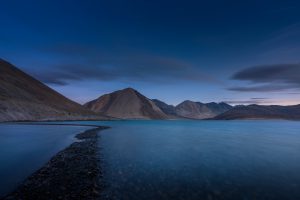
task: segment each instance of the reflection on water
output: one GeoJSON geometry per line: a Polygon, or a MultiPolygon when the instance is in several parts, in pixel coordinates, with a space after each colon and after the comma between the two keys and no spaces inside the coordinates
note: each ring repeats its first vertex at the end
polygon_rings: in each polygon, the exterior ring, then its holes
{"type": "Polygon", "coordinates": [[[11,191],[28,176],[41,167],[56,153],[74,141],[74,137],[76,134],[88,129],[88,127],[57,126],[44,126],[22,125],[12,125],[0,124],[0,197],[11,191]]]}
{"type": "Polygon", "coordinates": [[[155,199],[270,199],[300,199],[300,123],[288,121],[122,121],[118,122],[105,122],[114,128],[102,131],[99,145],[102,156],[102,164],[106,186],[102,196],[106,199],[124,199],[128,200],[155,199]]]}
{"type": "MultiPolygon", "coordinates": [[[[112,128],[101,132],[101,137],[99,141],[99,150],[101,158],[101,165],[104,171],[104,181],[106,186],[102,194],[103,199],[134,200],[184,199],[251,199],[300,199],[300,122],[284,121],[128,121],[94,122],[65,122],[70,123],[95,124],[112,126],[112,128]]],[[[0,125],[0,196],[13,188],[27,176],[43,165],[57,152],[72,142],[76,133],[86,130],[89,127],[51,126],[0,125]]]]}

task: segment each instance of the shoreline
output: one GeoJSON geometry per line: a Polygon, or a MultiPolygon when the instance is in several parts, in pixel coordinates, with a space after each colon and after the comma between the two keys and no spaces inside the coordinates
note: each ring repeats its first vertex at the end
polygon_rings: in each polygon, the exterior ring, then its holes
{"type": "MultiPolygon", "coordinates": [[[[109,127],[104,126],[84,125],[86,126],[95,127],[85,131],[76,135],[75,138],[79,140],[74,142],[64,149],[56,154],[42,167],[28,177],[12,192],[2,198],[2,199],[9,200],[17,199],[24,200],[41,199],[39,200],[48,199],[85,199],[89,200],[98,198],[103,187],[102,183],[100,181],[102,173],[99,163],[98,147],[97,144],[99,131],[109,128],[109,127]]],[[[66,125],[81,126],[80,124],[49,124],[52,125],[66,125]]],[[[32,124],[24,123],[30,125],[50,125],[48,124],[30,123],[32,124]]]]}
{"type": "MultiPolygon", "coordinates": [[[[88,124],[77,124],[69,123],[71,124],[65,123],[49,123],[50,121],[48,123],[46,122],[42,122],[35,121],[31,122],[0,122],[0,124],[3,123],[1,124],[11,125],[9,124],[13,125],[17,124],[18,125],[41,125],[46,126],[44,125],[49,126],[47,125],[53,126],[51,125],[56,126],[77,126],[88,127],[92,127],[102,129],[106,129],[111,127],[107,126],[92,125],[88,124]]],[[[75,135],[75,138],[77,135],[79,134],[75,135]]]]}

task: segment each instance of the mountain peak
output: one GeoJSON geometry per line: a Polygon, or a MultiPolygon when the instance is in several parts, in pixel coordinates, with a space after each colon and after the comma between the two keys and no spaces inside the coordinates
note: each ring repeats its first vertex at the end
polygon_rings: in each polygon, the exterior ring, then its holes
{"type": "Polygon", "coordinates": [[[196,102],[189,100],[184,100],[184,101],[179,104],[179,105],[182,104],[192,104],[196,103],[196,102]]]}
{"type": "Polygon", "coordinates": [[[124,88],[126,89],[119,90],[112,93],[101,96],[97,99],[89,102],[84,105],[86,107],[95,112],[107,115],[112,117],[124,119],[163,119],[167,118],[166,114],[162,112],[160,108],[156,106],[154,102],[143,95],[134,89],[132,88],[124,88]]]}
{"type": "Polygon", "coordinates": [[[4,60],[5,59],[0,58],[0,62],[8,62],[4,60]]]}
{"type": "Polygon", "coordinates": [[[138,91],[133,88],[129,87],[125,88],[119,91],[130,92],[136,92],[138,91]]]}

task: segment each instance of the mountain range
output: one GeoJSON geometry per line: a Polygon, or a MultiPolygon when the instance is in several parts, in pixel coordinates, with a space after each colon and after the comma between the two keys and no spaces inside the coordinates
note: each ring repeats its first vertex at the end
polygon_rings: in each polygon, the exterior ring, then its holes
{"type": "Polygon", "coordinates": [[[300,118],[300,105],[287,106],[269,105],[271,106],[254,105],[250,105],[246,106],[242,105],[240,106],[236,106],[226,112],[223,113],[213,118],[213,119],[220,120],[225,120],[246,119],[280,119],[295,120],[299,120],[300,118]]]}
{"type": "Polygon", "coordinates": [[[125,119],[167,119],[168,117],[154,102],[141,94],[135,90],[131,88],[127,88],[125,89],[116,91],[112,93],[103,95],[96,99],[85,104],[84,106],[89,109],[95,112],[100,114],[105,115],[116,118],[125,119]]]}
{"type": "Polygon", "coordinates": [[[210,103],[206,104],[198,102],[185,101],[176,106],[166,104],[166,103],[156,99],[150,99],[146,97],[137,91],[132,88],[128,88],[116,91],[112,93],[103,95],[96,99],[85,104],[84,106],[97,113],[108,116],[116,118],[125,119],[174,119],[178,118],[197,119],[202,119],[211,118],[216,116],[232,108],[233,107],[225,103],[210,103]]]}
{"type": "Polygon", "coordinates": [[[195,102],[188,100],[187,100],[175,106],[175,110],[177,115],[185,118],[196,119],[205,119],[214,117],[218,115],[231,109],[233,107],[223,102],[219,103],[211,102],[212,103],[207,103],[195,102]]]}
{"type": "Polygon", "coordinates": [[[170,117],[172,118],[176,118],[197,119],[203,119],[210,118],[214,117],[231,109],[233,107],[228,104],[221,102],[222,103],[217,103],[213,102],[209,103],[194,102],[189,100],[184,101],[176,106],[166,104],[166,103],[156,99],[151,100],[165,113],[170,117]]]}
{"type": "Polygon", "coordinates": [[[34,78],[20,70],[11,64],[5,61],[0,59],[0,121],[11,121],[44,120],[76,120],[99,119],[107,119],[107,117],[101,116],[85,108],[79,104],[72,101],[60,94],[34,78]]]}
{"type": "Polygon", "coordinates": [[[287,119],[296,120],[300,119],[300,105],[288,106],[279,106],[275,105],[271,106],[256,105],[240,106],[232,106],[224,102],[218,103],[213,102],[209,103],[204,103],[187,100],[175,106],[166,103],[157,99],[150,99],[140,93],[132,88],[128,88],[103,95],[96,99],[81,105],[65,97],[6,61],[0,59],[0,121],[33,121],[56,120],[86,120],[121,119],[208,119],[223,120],[246,119],[287,119]]]}

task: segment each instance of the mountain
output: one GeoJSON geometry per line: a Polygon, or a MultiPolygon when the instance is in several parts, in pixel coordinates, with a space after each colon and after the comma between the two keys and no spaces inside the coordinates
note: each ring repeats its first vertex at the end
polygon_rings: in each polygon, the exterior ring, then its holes
{"type": "Polygon", "coordinates": [[[288,106],[281,106],[273,105],[269,106],[255,105],[251,105],[247,106],[237,106],[230,110],[215,117],[214,119],[223,120],[245,119],[285,119],[296,120],[300,119],[300,105],[288,106]]]}
{"type": "Polygon", "coordinates": [[[222,113],[227,111],[232,108],[231,106],[225,103],[213,103],[215,102],[204,104],[206,103],[196,102],[195,102],[187,100],[175,106],[175,109],[177,116],[193,119],[202,119],[211,118],[216,116],[222,113]]]}
{"type": "Polygon", "coordinates": [[[166,104],[166,103],[156,99],[151,100],[166,114],[171,118],[180,118],[199,119],[203,119],[210,118],[214,117],[231,109],[233,107],[223,102],[221,103],[217,103],[213,102],[209,103],[194,102],[189,100],[187,100],[181,103],[176,106],[166,104]]]}
{"type": "Polygon", "coordinates": [[[157,99],[152,99],[152,100],[155,104],[157,106],[167,115],[171,118],[176,118],[178,117],[176,111],[175,106],[166,104],[166,103],[157,99]]]}
{"type": "Polygon", "coordinates": [[[68,120],[99,119],[103,119],[104,117],[99,116],[80,105],[68,99],[42,83],[15,67],[11,64],[1,59],[0,60],[0,121],[13,121],[36,120],[68,120]]]}
{"type": "Polygon", "coordinates": [[[227,111],[233,108],[232,106],[228,104],[223,102],[219,103],[212,102],[210,103],[204,104],[216,115],[218,115],[227,111]]]}
{"type": "Polygon", "coordinates": [[[196,119],[200,119],[209,118],[214,116],[213,112],[204,104],[199,102],[195,102],[188,100],[185,101],[177,105],[175,109],[178,116],[181,116],[187,118],[196,119]]]}
{"type": "Polygon", "coordinates": [[[141,94],[137,91],[131,88],[127,88],[125,89],[116,91],[112,93],[104,95],[96,99],[85,104],[84,106],[97,113],[103,114],[107,116],[124,119],[164,119],[168,118],[166,114],[158,107],[156,106],[154,102],[141,94]]]}

